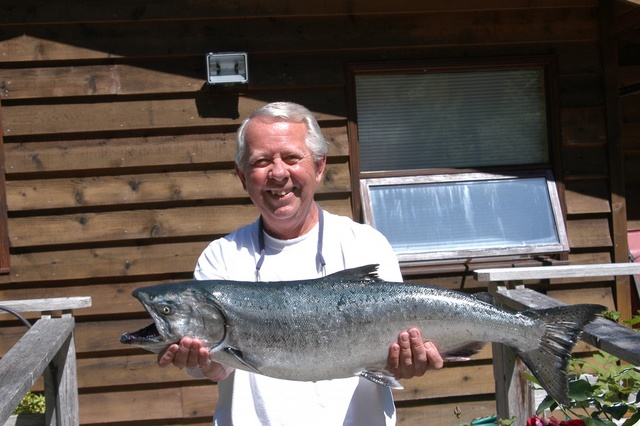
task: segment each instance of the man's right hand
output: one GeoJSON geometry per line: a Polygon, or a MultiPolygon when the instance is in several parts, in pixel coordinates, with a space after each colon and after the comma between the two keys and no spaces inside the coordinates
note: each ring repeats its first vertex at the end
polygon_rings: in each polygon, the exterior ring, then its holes
{"type": "Polygon", "coordinates": [[[184,337],[179,343],[171,345],[158,355],[158,364],[162,367],[173,365],[179,368],[200,369],[205,377],[216,382],[220,381],[228,377],[235,368],[211,361],[209,350],[205,347],[199,339],[184,337]]]}

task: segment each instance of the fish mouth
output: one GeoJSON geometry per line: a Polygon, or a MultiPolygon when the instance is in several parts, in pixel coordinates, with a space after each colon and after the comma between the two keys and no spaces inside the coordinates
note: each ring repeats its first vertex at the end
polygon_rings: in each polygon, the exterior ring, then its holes
{"type": "Polygon", "coordinates": [[[129,333],[124,333],[120,338],[120,342],[124,344],[140,345],[151,344],[157,344],[166,342],[163,337],[159,332],[157,327],[155,323],[151,323],[151,324],[145,327],[133,332],[129,333]]]}

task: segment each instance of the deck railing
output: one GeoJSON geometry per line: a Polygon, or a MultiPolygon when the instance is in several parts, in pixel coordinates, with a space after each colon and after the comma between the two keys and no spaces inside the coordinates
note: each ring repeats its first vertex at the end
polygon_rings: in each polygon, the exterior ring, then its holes
{"type": "MultiPolygon", "coordinates": [[[[489,282],[489,289],[499,305],[506,308],[518,310],[529,308],[546,308],[565,304],[558,300],[524,287],[520,282],[528,280],[563,278],[604,277],[634,275],[640,274],[640,264],[636,263],[615,264],[552,266],[513,268],[479,269],[474,272],[475,278],[479,281],[489,282]]],[[[533,393],[523,374],[526,367],[510,349],[500,344],[493,344],[494,375],[496,382],[496,406],[498,417],[506,419],[513,417],[524,419],[534,414],[536,408],[533,393]]],[[[640,333],[636,331],[603,318],[598,318],[587,326],[580,339],[593,346],[634,365],[640,365],[640,333]]]]}
{"type": "Polygon", "coordinates": [[[29,391],[40,376],[44,375],[46,414],[37,421],[48,426],[75,426],[79,424],[75,345],[73,335],[75,321],[71,310],[91,306],[91,297],[43,299],[18,301],[0,301],[0,306],[8,308],[15,312],[41,312],[41,316],[0,360],[0,425],[10,425],[14,423],[9,418],[24,396],[29,391]],[[53,317],[53,311],[62,311],[60,317],[53,317]]]}

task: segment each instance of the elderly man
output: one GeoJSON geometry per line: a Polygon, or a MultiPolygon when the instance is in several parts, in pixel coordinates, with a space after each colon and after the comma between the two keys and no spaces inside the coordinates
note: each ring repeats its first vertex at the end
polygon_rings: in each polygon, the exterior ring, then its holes
{"type": "MultiPolygon", "coordinates": [[[[373,228],[324,211],[314,201],[315,191],[325,171],[328,146],[312,113],[301,105],[279,102],[266,105],[253,113],[243,122],[237,134],[236,171],[244,188],[260,213],[260,219],[223,238],[213,241],[201,254],[195,270],[196,279],[218,279],[244,281],[275,281],[318,278],[337,271],[367,264],[378,263],[380,276],[387,281],[401,281],[402,277],[396,256],[386,238],[373,228]]],[[[391,390],[359,377],[315,382],[295,382],[262,376],[210,361],[208,349],[197,339],[185,338],[159,355],[158,362],[161,366],[172,365],[188,369],[190,374],[219,382],[219,398],[214,417],[215,425],[355,425],[370,426],[395,424],[395,411],[391,390]]],[[[387,370],[399,378],[409,378],[424,374],[427,369],[441,369],[443,361],[434,345],[422,338],[419,330],[399,330],[398,342],[390,342],[387,370]]]]}

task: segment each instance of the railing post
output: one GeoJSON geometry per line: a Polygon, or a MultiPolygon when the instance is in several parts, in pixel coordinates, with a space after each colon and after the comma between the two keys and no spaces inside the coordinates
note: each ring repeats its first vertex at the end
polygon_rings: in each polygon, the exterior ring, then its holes
{"type": "MultiPolygon", "coordinates": [[[[535,411],[535,399],[533,391],[529,386],[528,382],[524,374],[527,369],[523,362],[505,345],[498,343],[492,343],[493,365],[495,383],[496,399],[496,412],[499,419],[509,419],[513,417],[520,419],[525,419],[531,416],[535,411]]],[[[498,286],[501,284],[507,284],[511,287],[515,286],[513,282],[489,282],[488,287],[491,294],[495,299],[498,292],[498,286]]]]}
{"type": "Polygon", "coordinates": [[[75,347],[72,333],[60,349],[47,368],[44,373],[46,411],[45,420],[45,424],[49,426],[77,426],[79,422],[78,414],[79,408],[77,390],[77,382],[75,352],[75,347]]]}

